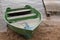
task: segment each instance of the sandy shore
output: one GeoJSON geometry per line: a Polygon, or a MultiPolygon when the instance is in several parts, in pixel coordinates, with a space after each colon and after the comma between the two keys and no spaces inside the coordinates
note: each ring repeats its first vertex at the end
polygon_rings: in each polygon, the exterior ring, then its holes
{"type": "MultiPolygon", "coordinates": [[[[28,40],[60,40],[60,22],[56,22],[47,20],[48,21],[43,21],[37,30],[34,34],[32,38],[28,40]]],[[[0,33],[0,40],[27,40],[25,39],[21,36],[20,36],[13,31],[9,29],[8,28],[7,32],[0,33]]]]}

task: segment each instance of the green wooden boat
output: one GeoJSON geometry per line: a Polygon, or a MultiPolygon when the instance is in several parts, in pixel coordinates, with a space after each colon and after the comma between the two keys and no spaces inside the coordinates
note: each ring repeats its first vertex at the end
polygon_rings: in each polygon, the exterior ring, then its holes
{"type": "Polygon", "coordinates": [[[41,13],[40,13],[34,8],[29,5],[27,5],[23,8],[17,8],[15,9],[7,8],[4,16],[4,19],[8,25],[8,27],[17,33],[24,36],[26,38],[31,38],[34,33],[34,32],[38,27],[41,22],[42,17],[41,19],[42,15],[41,17],[41,13]]]}

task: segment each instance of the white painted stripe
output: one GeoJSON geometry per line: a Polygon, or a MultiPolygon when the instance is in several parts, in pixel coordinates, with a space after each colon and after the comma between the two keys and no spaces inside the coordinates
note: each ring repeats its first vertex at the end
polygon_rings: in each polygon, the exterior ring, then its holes
{"type": "Polygon", "coordinates": [[[18,16],[10,17],[6,18],[10,20],[11,19],[19,18],[31,16],[35,15],[37,15],[33,13],[31,14],[24,15],[18,16]]]}
{"type": "Polygon", "coordinates": [[[23,9],[25,10],[20,10],[16,11],[8,12],[9,14],[19,12],[30,11],[32,9],[23,9]]]}

